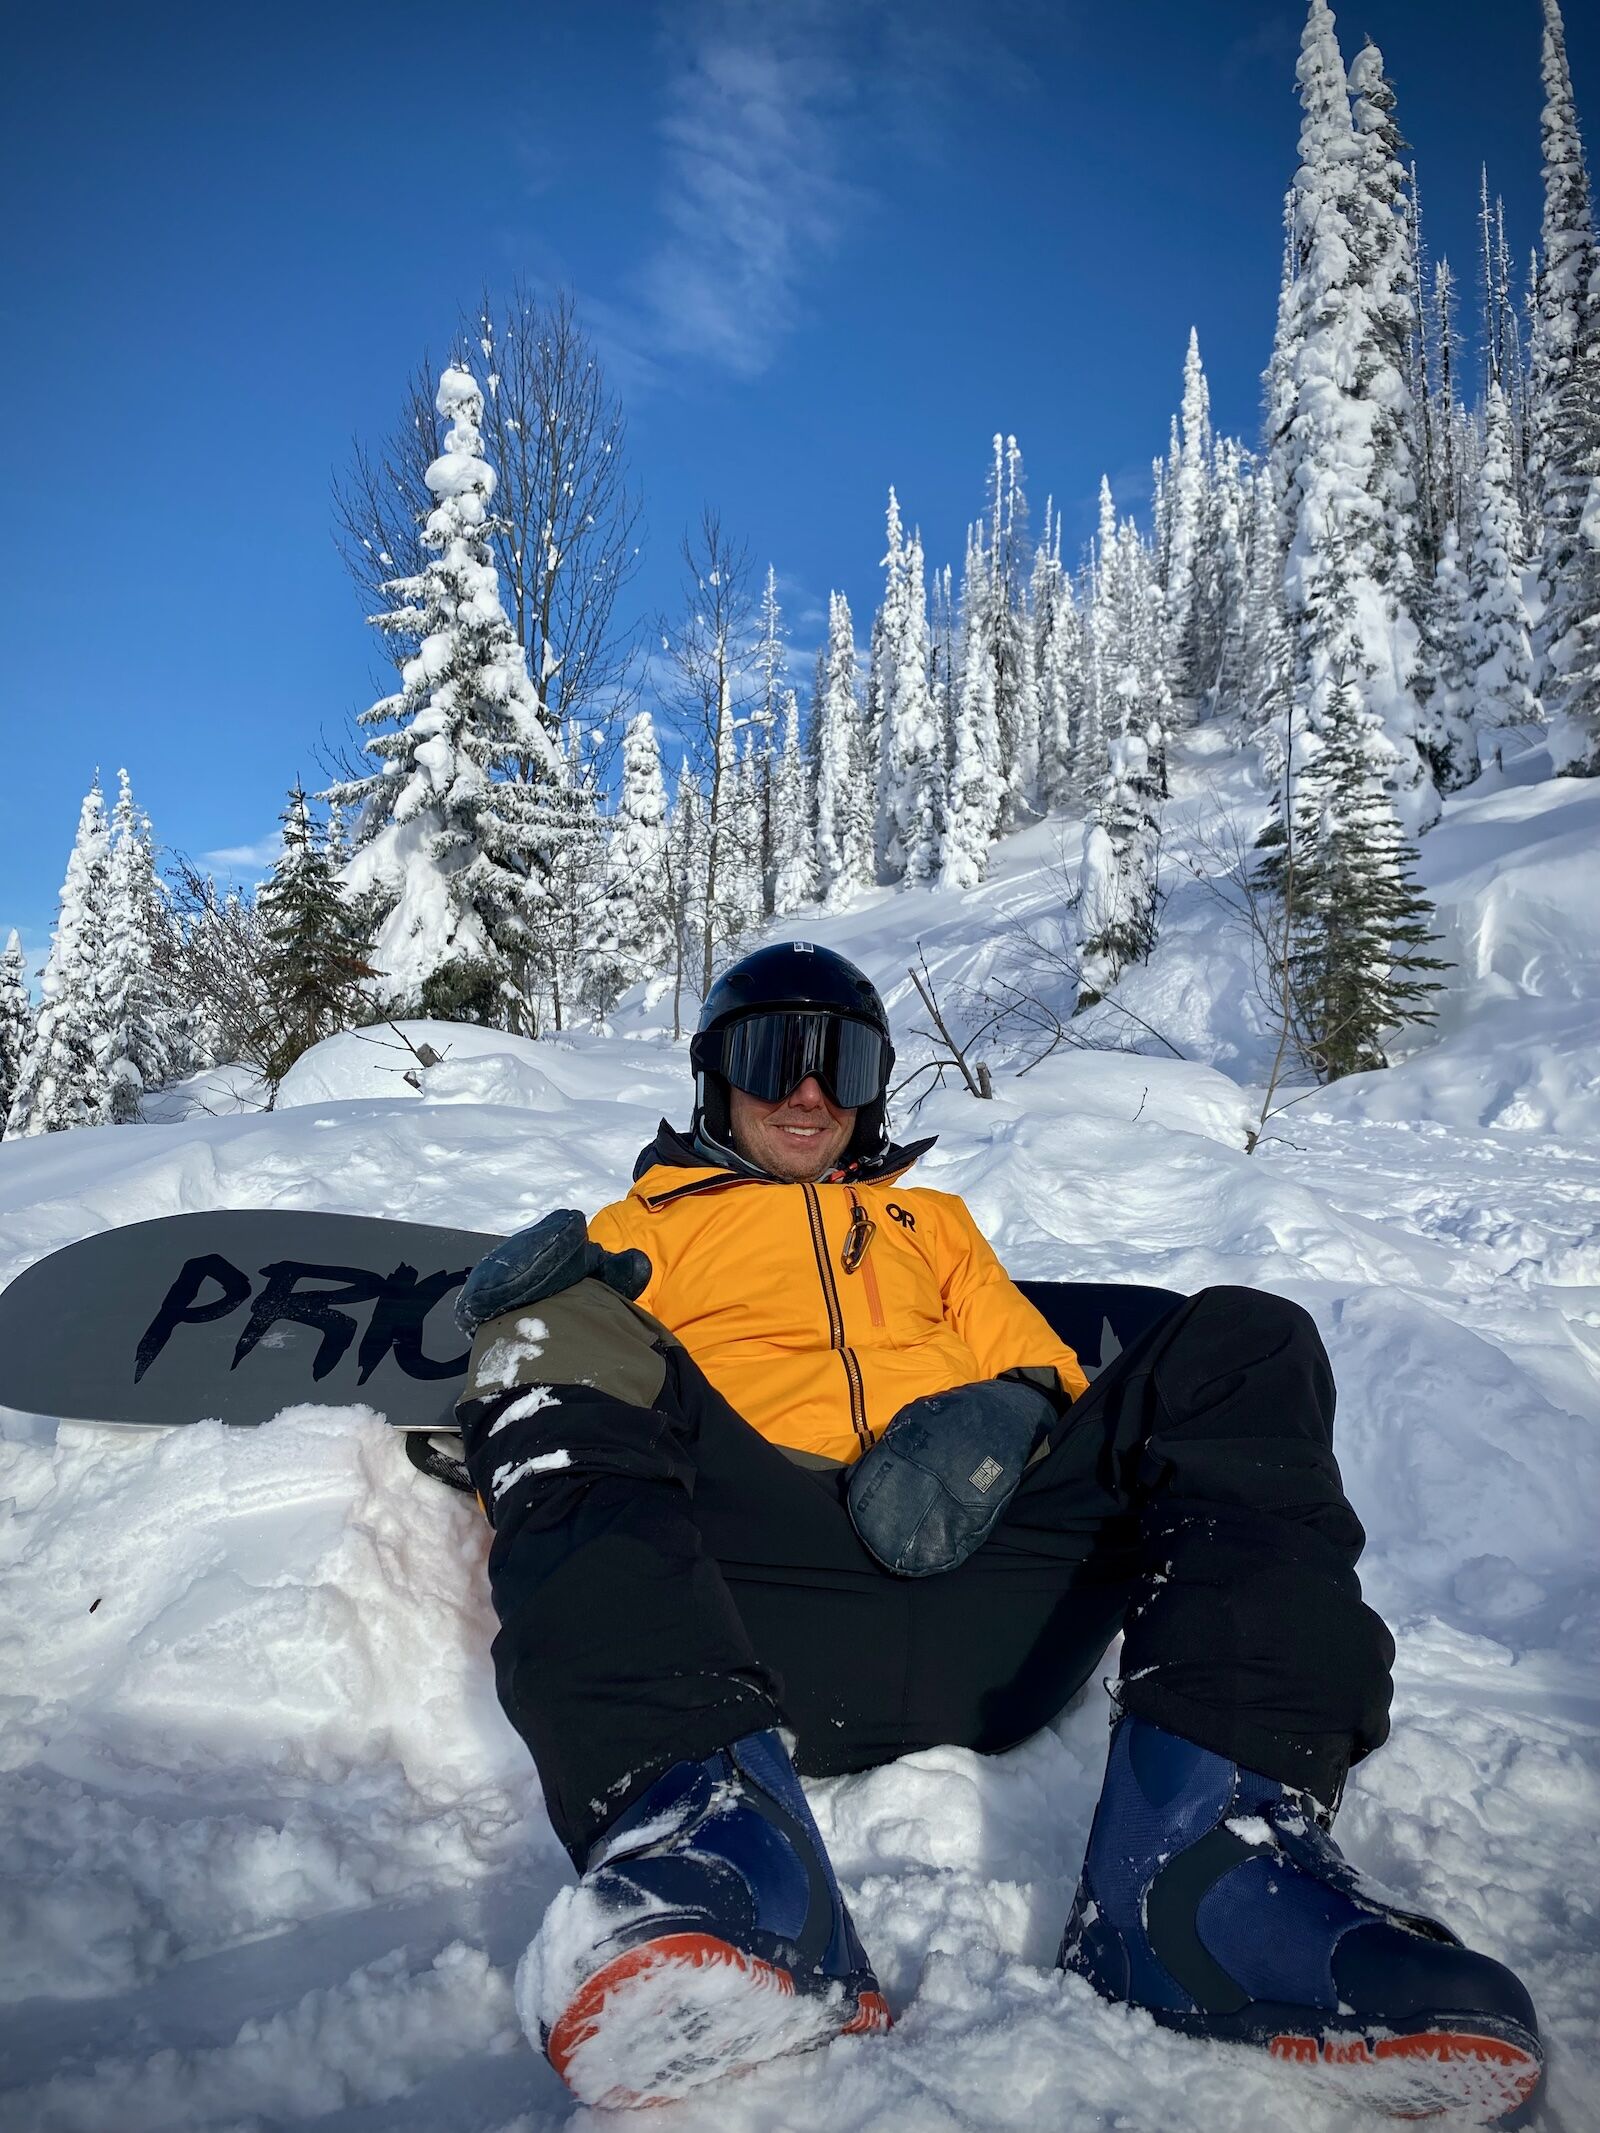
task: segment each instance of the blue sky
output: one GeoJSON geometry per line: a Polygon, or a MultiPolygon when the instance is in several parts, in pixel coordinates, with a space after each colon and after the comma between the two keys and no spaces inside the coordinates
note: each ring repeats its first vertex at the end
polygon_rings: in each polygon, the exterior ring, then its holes
{"type": "MultiPolygon", "coordinates": [[[[87,4],[14,17],[0,120],[10,505],[4,516],[6,776],[0,782],[0,921],[42,949],[84,785],[125,763],[163,842],[196,855],[261,847],[292,778],[317,779],[319,736],[342,742],[378,673],[371,637],[332,547],[329,486],[354,437],[381,434],[420,355],[446,353],[459,303],[514,276],[574,290],[626,403],[648,547],[632,593],[642,615],[674,603],[678,537],[706,501],[777,570],[797,645],[813,645],[830,585],[870,619],[889,481],[937,560],[957,561],[997,427],[1020,436],[1036,511],[1053,491],[1072,547],[1088,532],[1102,469],[1127,507],[1144,507],[1150,456],[1163,446],[1189,325],[1198,326],[1218,423],[1253,438],[1278,270],[1280,198],[1294,165],[1299,0],[1080,5],[1078,0],[788,0],[780,7],[741,0],[495,0],[455,13],[402,0],[278,0],[268,9],[87,4]]],[[[1537,0],[1370,0],[1339,15],[1347,58],[1368,32],[1383,45],[1419,164],[1428,234],[1471,290],[1478,162],[1486,158],[1523,256],[1538,232],[1537,0]]],[[[1573,4],[1567,26],[1579,100],[1592,143],[1600,98],[1600,11],[1573,4]]]]}

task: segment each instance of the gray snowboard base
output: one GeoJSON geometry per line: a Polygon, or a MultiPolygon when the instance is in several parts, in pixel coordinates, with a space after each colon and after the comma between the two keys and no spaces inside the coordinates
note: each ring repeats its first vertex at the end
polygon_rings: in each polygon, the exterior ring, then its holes
{"type": "Polygon", "coordinates": [[[167,1426],[213,1418],[236,1425],[258,1425],[292,1404],[367,1405],[401,1430],[449,1430],[466,1369],[469,1345],[453,1321],[452,1302],[469,1269],[501,1238],[405,1221],[285,1210],[232,1210],[165,1217],[110,1230],[61,1249],[24,1271],[0,1295],[0,1405],[31,1414],[108,1423],[167,1426]]]}

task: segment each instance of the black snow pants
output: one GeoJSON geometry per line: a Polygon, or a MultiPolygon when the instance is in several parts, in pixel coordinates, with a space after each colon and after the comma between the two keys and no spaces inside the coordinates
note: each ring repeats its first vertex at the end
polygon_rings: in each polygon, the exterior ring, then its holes
{"type": "Polygon", "coordinates": [[[1051,1719],[1093,1672],[1119,1628],[1125,1632],[1117,1703],[1248,1767],[1334,1803],[1348,1766],[1386,1737],[1393,1640],[1363,1599],[1354,1567],[1364,1540],[1330,1448],[1335,1395],[1328,1359],[1309,1315],[1274,1295],[1230,1286],[1200,1292],[1113,1361],[1058,1420],[989,1540],[959,1569],[914,1581],[883,1571],[856,1538],[845,1504],[846,1471],[798,1465],[744,1422],[661,1325],[592,1279],[575,1289],[480,1330],[461,1412],[467,1465],[495,1529],[489,1557],[499,1698],[535,1758],[554,1827],[579,1865],[602,1830],[666,1768],[774,1724],[790,1727],[803,1774],[854,1772],[940,1742],[991,1752],[1017,1743],[1051,1719]]]}

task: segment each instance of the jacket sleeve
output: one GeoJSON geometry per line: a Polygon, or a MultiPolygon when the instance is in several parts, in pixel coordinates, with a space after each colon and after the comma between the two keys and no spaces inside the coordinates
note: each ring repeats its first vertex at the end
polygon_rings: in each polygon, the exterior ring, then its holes
{"type": "Polygon", "coordinates": [[[632,1249],[641,1250],[651,1262],[652,1270],[650,1281],[635,1300],[640,1308],[653,1316],[658,1315],[655,1300],[659,1288],[662,1269],[658,1262],[663,1224],[650,1224],[649,1218],[630,1196],[602,1208],[588,1220],[588,1238],[604,1250],[616,1252],[632,1249]]]}
{"type": "Polygon", "coordinates": [[[963,1202],[952,1195],[938,1195],[939,1276],[946,1318],[977,1358],[981,1377],[992,1378],[1017,1369],[1052,1367],[1068,1399],[1077,1399],[1089,1383],[1073,1350],[1058,1338],[1047,1322],[1009,1278],[963,1202]]]}

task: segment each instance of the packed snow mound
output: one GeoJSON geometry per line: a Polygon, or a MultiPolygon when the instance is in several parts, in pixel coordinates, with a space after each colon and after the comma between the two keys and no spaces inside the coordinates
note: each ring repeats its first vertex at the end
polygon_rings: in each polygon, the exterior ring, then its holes
{"type": "Polygon", "coordinates": [[[448,1069],[478,1068],[484,1060],[495,1063],[487,1071],[511,1087],[523,1073],[531,1086],[549,1087],[542,1066],[541,1048],[535,1041],[471,1025],[416,1020],[381,1024],[336,1035],[312,1047],[298,1059],[280,1084],[276,1100],[278,1109],[379,1098],[423,1100],[424,1077],[448,1069]],[[423,1066],[430,1054],[437,1055],[441,1066],[423,1066]]]}
{"type": "Polygon", "coordinates": [[[497,1105],[541,1111],[564,1109],[581,1100],[616,1101],[648,1107],[682,1107],[686,1063],[669,1048],[614,1045],[582,1031],[535,1040],[470,1025],[414,1020],[341,1033],[308,1050],[292,1067],[277,1092],[278,1110],[375,1100],[405,1103],[497,1105]]]}
{"type": "Polygon", "coordinates": [[[1447,803],[1443,819],[1422,844],[1418,872],[1435,902],[1446,989],[1439,997],[1438,1032],[1412,1035],[1397,1068],[1352,1078],[1313,1101],[1326,1115],[1395,1120],[1423,1116],[1448,1125],[1552,1132],[1573,1140],[1600,1135],[1600,781],[1532,776],[1549,765],[1541,748],[1525,755],[1504,775],[1493,774],[1447,803]]]}
{"type": "Polygon", "coordinates": [[[1065,1116],[1077,1115],[1197,1136],[1242,1150],[1256,1111],[1241,1086],[1213,1067],[1160,1055],[1087,1050],[1059,1051],[1032,1068],[1021,1087],[1029,1089],[1024,1101],[1032,1118],[1053,1109],[1065,1116]]]}
{"type": "Polygon", "coordinates": [[[259,1112],[269,1107],[270,1089],[256,1070],[235,1062],[203,1070],[144,1095],[140,1105],[142,1121],[153,1124],[171,1124],[192,1116],[224,1116],[259,1112]]]}

